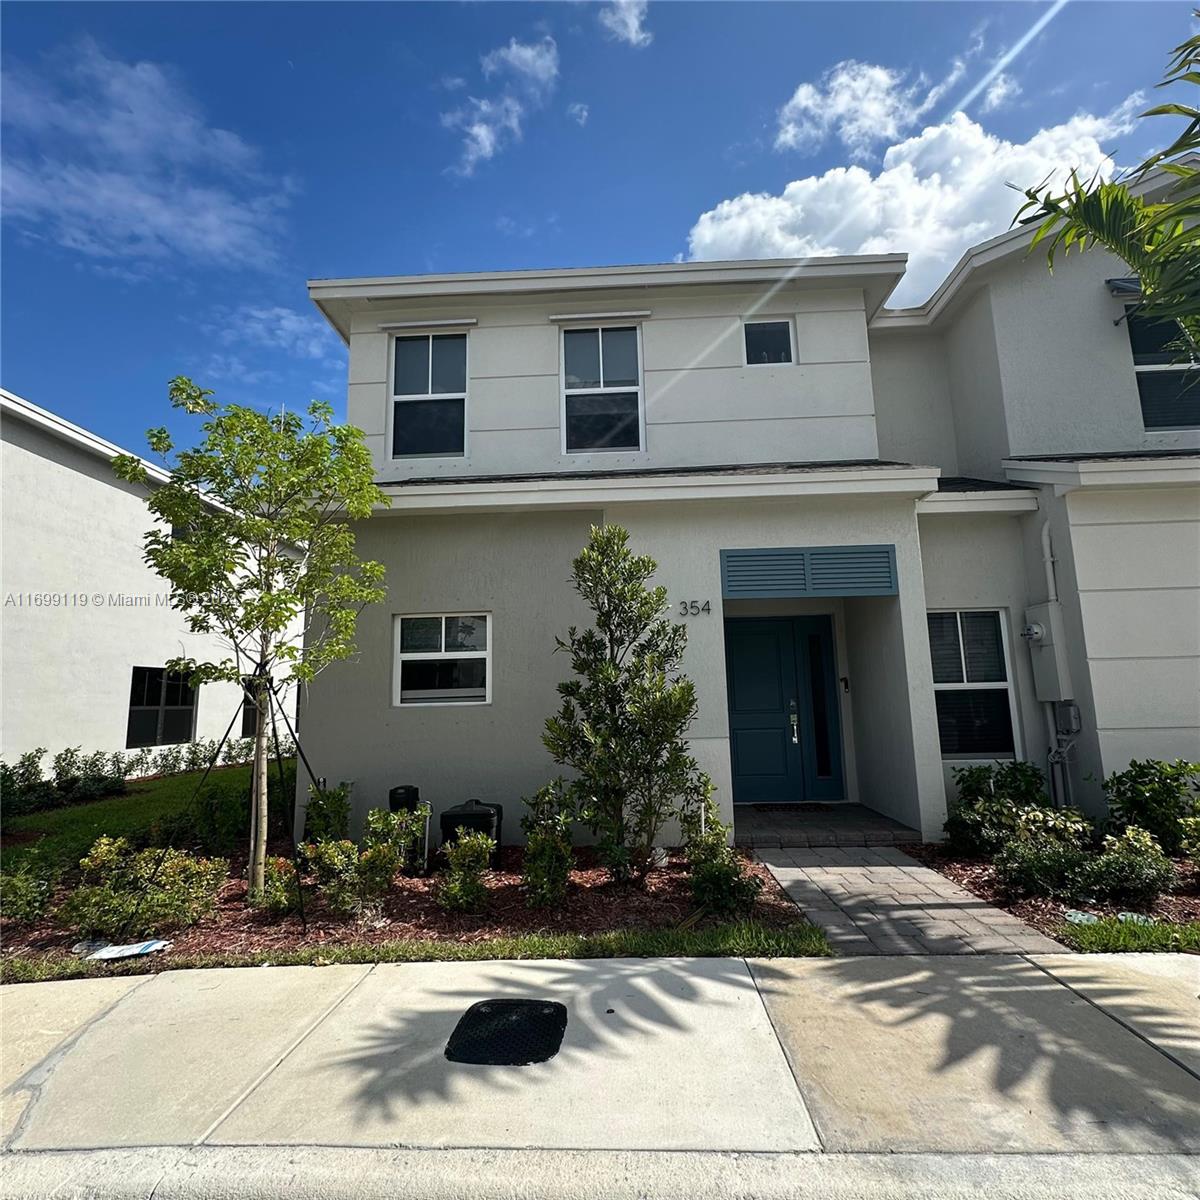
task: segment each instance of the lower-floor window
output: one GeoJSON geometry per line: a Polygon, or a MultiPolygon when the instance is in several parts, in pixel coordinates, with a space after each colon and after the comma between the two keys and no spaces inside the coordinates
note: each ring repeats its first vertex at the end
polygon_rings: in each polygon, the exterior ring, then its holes
{"type": "Polygon", "coordinates": [[[424,614],[395,616],[394,621],[395,662],[393,703],[401,705],[464,704],[488,703],[491,697],[490,659],[491,655],[490,618],[488,614],[424,614]]]}
{"type": "Polygon", "coordinates": [[[1012,757],[1015,751],[1011,680],[1003,621],[998,610],[935,611],[927,613],[939,734],[943,756],[966,758],[1012,757]]]}
{"type": "Polygon", "coordinates": [[[132,748],[189,742],[193,740],[196,716],[196,690],[184,675],[168,671],[164,668],[133,667],[132,676],[126,747],[132,748]]]}

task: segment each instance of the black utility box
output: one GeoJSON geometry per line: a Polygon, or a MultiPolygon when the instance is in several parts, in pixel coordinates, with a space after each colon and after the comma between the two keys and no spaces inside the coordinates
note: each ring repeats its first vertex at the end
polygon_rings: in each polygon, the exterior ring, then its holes
{"type": "Polygon", "coordinates": [[[503,805],[484,803],[476,799],[471,799],[464,803],[445,810],[439,816],[442,845],[454,840],[458,829],[463,828],[472,832],[483,832],[494,839],[496,848],[491,857],[491,866],[498,867],[503,821],[503,805]]]}
{"type": "Polygon", "coordinates": [[[414,785],[400,785],[390,789],[388,795],[389,810],[393,813],[402,811],[413,812],[420,806],[419,788],[414,785]]]}

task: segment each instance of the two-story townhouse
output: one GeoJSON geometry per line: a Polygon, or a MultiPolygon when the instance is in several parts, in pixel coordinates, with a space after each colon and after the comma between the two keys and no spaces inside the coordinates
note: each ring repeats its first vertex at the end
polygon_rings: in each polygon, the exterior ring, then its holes
{"type": "Polygon", "coordinates": [[[354,781],[357,812],[384,802],[390,786],[414,782],[437,811],[472,796],[515,806],[555,772],[539,738],[569,665],[553,653],[555,635],[588,619],[567,578],[591,524],[619,521],[657,562],[675,614],[690,630],[686,664],[700,699],[691,745],[742,835],[763,809],[858,802],[931,839],[940,835],[952,765],[1020,756],[1052,767],[1058,797],[1097,805],[1096,779],[1135,754],[1200,756],[1200,419],[1190,398],[1164,406],[1168,380],[1136,371],[1119,265],[1096,254],[1070,261],[1053,275],[1026,254],[1027,230],[973,249],[929,303],[914,311],[883,308],[906,263],[896,255],[314,281],[309,294],[350,347],[348,418],[366,432],[390,507],[357,529],[361,550],[388,566],[388,601],[360,618],[359,659],[328,669],[306,699],[307,752],[321,775],[354,781]]]}

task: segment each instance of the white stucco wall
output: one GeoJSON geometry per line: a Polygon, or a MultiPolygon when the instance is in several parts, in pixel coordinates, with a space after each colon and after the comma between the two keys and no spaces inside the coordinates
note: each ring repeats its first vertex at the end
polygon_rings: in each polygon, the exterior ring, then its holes
{"type": "Polygon", "coordinates": [[[940,467],[946,476],[959,474],[953,407],[951,400],[945,343],[938,334],[910,330],[870,331],[872,377],[880,458],[885,460],[940,467]]]}
{"type": "MultiPolygon", "coordinates": [[[[16,419],[5,417],[2,429],[2,607],[0,614],[2,720],[0,754],[7,760],[40,745],[54,752],[69,746],[110,751],[125,748],[133,666],[160,667],[174,657],[224,655],[214,640],[189,633],[181,615],[161,603],[170,589],[142,560],[142,538],[150,523],[142,490],[117,481],[108,463],[16,419]],[[30,603],[28,594],[59,595],[60,602],[30,603]],[[117,604],[119,595],[144,603],[117,604]]],[[[197,704],[196,737],[219,739],[241,701],[240,687],[212,683],[201,688],[197,704]]]]}
{"type": "Polygon", "coordinates": [[[533,298],[471,297],[458,301],[382,303],[353,318],[350,349],[349,420],[365,431],[382,479],[759,462],[874,459],[878,454],[862,290],[788,285],[769,296],[725,286],[606,292],[601,300],[553,293],[533,298]],[[652,317],[628,321],[641,326],[646,442],[643,452],[562,453],[560,327],[550,315],[584,311],[651,311],[652,317]],[[381,323],[468,318],[478,323],[468,329],[468,381],[466,453],[464,457],[391,459],[389,438],[391,334],[378,330],[381,323]],[[742,323],[747,314],[759,319],[788,319],[794,323],[795,363],[775,366],[745,367],[742,323]]]}

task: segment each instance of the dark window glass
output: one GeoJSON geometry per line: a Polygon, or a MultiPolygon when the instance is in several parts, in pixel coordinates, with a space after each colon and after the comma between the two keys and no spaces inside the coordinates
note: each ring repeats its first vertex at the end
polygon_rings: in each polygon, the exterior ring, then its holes
{"type": "Polygon", "coordinates": [[[247,695],[243,701],[240,737],[245,738],[255,736],[257,727],[257,708],[252,698],[247,695]]]}
{"type": "Polygon", "coordinates": [[[640,445],[638,402],[637,393],[599,393],[566,396],[566,442],[568,451],[593,449],[597,450],[638,449],[640,445]]]}
{"type": "Polygon", "coordinates": [[[1178,371],[1143,371],[1136,374],[1144,427],[1147,429],[1192,428],[1200,427],[1200,369],[1186,369],[1178,371]]]}
{"type": "Polygon", "coordinates": [[[564,330],[564,365],[566,388],[595,387],[601,386],[600,363],[599,331],[595,329],[585,330],[564,330]]]}
{"type": "Polygon", "coordinates": [[[167,708],[163,710],[162,733],[161,744],[168,745],[188,742],[192,741],[194,709],[190,707],[184,708],[167,708]]]}
{"type": "Polygon", "coordinates": [[[823,641],[819,635],[810,634],[808,638],[810,687],[812,704],[816,767],[816,777],[829,778],[832,774],[831,741],[829,723],[827,679],[823,650],[823,641]]]}
{"type": "Polygon", "coordinates": [[[440,400],[399,401],[394,404],[393,438],[392,456],[419,455],[462,455],[464,451],[464,401],[460,399],[440,400]]]}
{"type": "Polygon", "coordinates": [[[967,670],[967,683],[1006,682],[1006,674],[999,614],[995,612],[963,612],[961,616],[962,632],[967,670]]]}
{"type": "Polygon", "coordinates": [[[1152,320],[1130,312],[1126,319],[1135,365],[1146,365],[1169,364],[1179,360],[1180,350],[1171,346],[1181,338],[1181,328],[1175,320],[1152,320]]]}
{"type": "Polygon", "coordinates": [[[185,676],[167,672],[162,668],[133,667],[131,678],[131,698],[127,729],[127,748],[132,748],[191,741],[195,722],[196,692],[185,676]]]}
{"type": "Polygon", "coordinates": [[[486,660],[482,658],[456,659],[445,658],[421,660],[401,660],[401,703],[449,703],[467,700],[486,700],[486,660]]]}
{"type": "Polygon", "coordinates": [[[637,333],[635,328],[605,328],[602,332],[603,360],[603,387],[637,387],[639,382],[637,333]]]}
{"type": "Polygon", "coordinates": [[[1008,755],[1015,752],[1008,691],[1003,688],[988,689],[943,689],[935,691],[935,698],[942,755],[987,758],[1008,755]]]}
{"type": "Polygon", "coordinates": [[[936,612],[927,614],[934,683],[963,683],[957,619],[957,614],[936,612]]]}
{"type": "Polygon", "coordinates": [[[394,355],[395,362],[394,395],[424,395],[429,393],[429,356],[430,340],[427,334],[417,337],[396,338],[395,342],[394,355]]]}
{"type": "Polygon", "coordinates": [[[487,650],[487,620],[485,615],[473,616],[447,617],[445,621],[445,642],[446,650],[487,650]]]}
{"type": "Polygon", "coordinates": [[[466,347],[467,339],[465,334],[435,335],[432,339],[432,371],[431,392],[435,394],[461,394],[466,392],[466,347]]]}
{"type": "Polygon", "coordinates": [[[129,714],[126,745],[127,748],[139,748],[157,745],[158,717],[159,709],[156,707],[131,709],[129,714]]]}
{"type": "Polygon", "coordinates": [[[403,618],[401,622],[401,652],[439,652],[442,648],[442,617],[413,617],[403,618]]]}
{"type": "Polygon", "coordinates": [[[746,360],[748,364],[790,363],[792,360],[790,330],[790,321],[746,323],[745,330],[746,360]]]}

